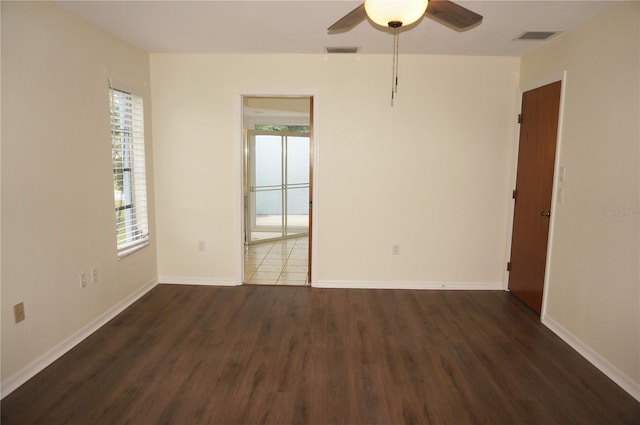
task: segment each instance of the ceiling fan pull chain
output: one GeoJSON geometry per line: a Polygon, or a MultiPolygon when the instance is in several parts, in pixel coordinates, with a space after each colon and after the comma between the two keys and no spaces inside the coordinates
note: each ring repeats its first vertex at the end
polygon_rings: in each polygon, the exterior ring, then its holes
{"type": "Polygon", "coordinates": [[[395,86],[394,87],[394,92],[397,93],[398,85],[398,80],[399,58],[399,28],[396,28],[395,31],[395,41],[394,39],[395,45],[394,51],[395,57],[395,67],[394,71],[395,75],[394,82],[395,86]]]}
{"type": "Polygon", "coordinates": [[[394,84],[395,78],[395,59],[396,61],[395,52],[395,39],[396,35],[394,29],[394,49],[392,63],[392,76],[391,97],[391,106],[392,108],[394,103],[395,87],[395,82],[394,84]]]}
{"type": "Polygon", "coordinates": [[[399,28],[394,26],[394,48],[393,53],[392,76],[391,104],[392,108],[393,107],[395,95],[397,93],[398,79],[398,64],[399,42],[399,28]]]}

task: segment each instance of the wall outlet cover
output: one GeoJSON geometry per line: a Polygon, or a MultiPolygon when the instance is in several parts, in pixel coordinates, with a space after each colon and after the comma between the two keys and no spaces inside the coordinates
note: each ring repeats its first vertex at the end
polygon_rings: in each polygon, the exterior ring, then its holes
{"type": "Polygon", "coordinates": [[[14,315],[15,323],[18,323],[24,320],[25,320],[25,313],[24,304],[25,303],[21,302],[15,305],[14,306],[14,315]]]}

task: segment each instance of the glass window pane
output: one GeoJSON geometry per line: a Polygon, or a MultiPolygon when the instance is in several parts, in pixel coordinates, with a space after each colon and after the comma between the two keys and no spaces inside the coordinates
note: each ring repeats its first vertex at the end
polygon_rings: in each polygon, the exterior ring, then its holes
{"type": "Polygon", "coordinates": [[[283,223],[282,216],[282,190],[273,190],[271,191],[261,191],[255,192],[255,220],[256,226],[282,227],[283,223]]]}
{"type": "Polygon", "coordinates": [[[136,241],[146,241],[148,234],[146,196],[146,185],[144,151],[143,114],[143,102],[141,97],[110,88],[111,112],[112,156],[115,213],[116,217],[116,230],[119,253],[131,248],[136,241]]]}
{"type": "Polygon", "coordinates": [[[282,185],[282,139],[280,136],[260,135],[256,135],[255,140],[255,186],[282,185]]]}
{"type": "Polygon", "coordinates": [[[309,137],[287,137],[287,183],[292,184],[309,183],[309,174],[310,170],[309,163],[309,137]]]}
{"type": "Polygon", "coordinates": [[[293,189],[289,189],[287,193],[287,227],[308,228],[309,218],[308,212],[309,212],[309,188],[295,188],[293,189]]]}

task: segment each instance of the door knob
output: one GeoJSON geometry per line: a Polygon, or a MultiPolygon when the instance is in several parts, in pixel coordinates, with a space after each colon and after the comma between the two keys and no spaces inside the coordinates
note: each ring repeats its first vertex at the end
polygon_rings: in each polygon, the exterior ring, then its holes
{"type": "Polygon", "coordinates": [[[541,216],[546,217],[550,217],[550,211],[542,211],[540,214],[541,216]]]}

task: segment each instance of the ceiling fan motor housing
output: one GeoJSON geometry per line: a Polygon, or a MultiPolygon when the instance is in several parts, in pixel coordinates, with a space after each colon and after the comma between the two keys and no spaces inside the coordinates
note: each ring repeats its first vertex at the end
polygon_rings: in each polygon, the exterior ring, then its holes
{"type": "Polygon", "coordinates": [[[381,26],[386,27],[398,28],[403,25],[408,25],[417,21],[424,15],[428,4],[428,0],[365,0],[364,7],[367,14],[372,21],[381,26]]]}

